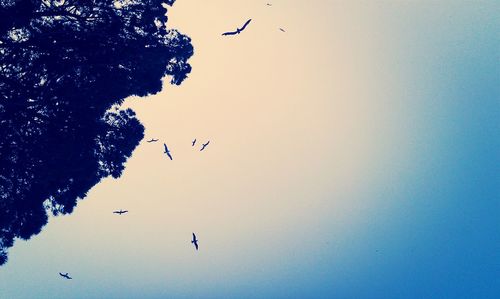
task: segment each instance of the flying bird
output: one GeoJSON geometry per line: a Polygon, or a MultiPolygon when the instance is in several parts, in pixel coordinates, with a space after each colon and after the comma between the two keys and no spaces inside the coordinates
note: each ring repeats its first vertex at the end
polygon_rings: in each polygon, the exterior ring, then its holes
{"type": "Polygon", "coordinates": [[[194,146],[196,142],[196,140],[195,138],[192,142],[192,146],[194,146]]]}
{"type": "Polygon", "coordinates": [[[59,271],[59,275],[69,280],[72,279],[69,275],[69,273],[60,273],[59,271]]]}
{"type": "Polygon", "coordinates": [[[208,143],[202,144],[202,149],[201,147],[200,151],[203,151],[210,142],[211,141],[206,142],[208,143]]]}
{"type": "Polygon", "coordinates": [[[237,28],[236,31],[232,31],[223,33],[222,35],[224,36],[229,35],[233,35],[240,34],[248,25],[251,21],[251,19],[247,20],[245,24],[240,28],[237,28]]]}
{"type": "Polygon", "coordinates": [[[164,142],[164,153],[168,155],[167,156],[171,159],[169,160],[173,160],[173,159],[168,148],[166,144],[164,142]]]}
{"type": "Polygon", "coordinates": [[[267,6],[272,6],[272,4],[268,3],[267,2],[267,6]]]}
{"type": "Polygon", "coordinates": [[[113,211],[113,213],[121,215],[125,213],[128,213],[128,210],[121,210],[121,209],[118,211],[113,211]]]}
{"type": "Polygon", "coordinates": [[[153,142],[157,142],[159,140],[157,139],[151,139],[147,141],[149,143],[153,142]]]}
{"type": "Polygon", "coordinates": [[[195,247],[197,251],[198,249],[198,239],[197,241],[195,233],[192,233],[193,239],[191,242],[195,247]]]}
{"type": "Polygon", "coordinates": [[[285,30],[281,28],[279,28],[280,31],[285,32],[285,30]]]}

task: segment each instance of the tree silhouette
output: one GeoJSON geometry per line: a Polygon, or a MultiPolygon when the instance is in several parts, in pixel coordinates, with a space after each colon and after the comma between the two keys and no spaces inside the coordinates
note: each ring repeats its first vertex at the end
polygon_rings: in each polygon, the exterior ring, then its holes
{"type": "Polygon", "coordinates": [[[167,26],[167,9],[174,1],[168,0],[0,0],[0,266],[7,261],[7,249],[12,246],[15,238],[27,239],[41,231],[48,218],[47,213],[71,213],[78,199],[84,198],[90,188],[109,175],[117,179],[121,174],[126,160],[143,137],[143,127],[130,109],[121,110],[118,105],[130,95],[144,96],[159,92],[162,87],[162,77],[169,76],[171,84],[180,84],[191,70],[187,60],[194,54],[190,38],[167,26]]]}

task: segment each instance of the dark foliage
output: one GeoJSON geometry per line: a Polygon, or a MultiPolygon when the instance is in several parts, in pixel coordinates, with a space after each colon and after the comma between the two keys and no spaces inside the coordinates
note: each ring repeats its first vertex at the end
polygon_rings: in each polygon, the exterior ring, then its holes
{"type": "Polygon", "coordinates": [[[0,265],[6,262],[8,249],[16,237],[27,239],[38,233],[47,222],[48,212],[55,214],[72,212],[77,200],[86,196],[86,192],[103,178],[110,175],[116,178],[120,176],[126,160],[143,137],[144,129],[131,110],[121,110],[117,108],[124,98],[133,95],[143,96],[161,91],[163,76],[169,76],[172,84],[180,84],[192,68],[186,61],[193,53],[190,38],[166,27],[166,9],[174,0],[0,0],[0,265]]]}

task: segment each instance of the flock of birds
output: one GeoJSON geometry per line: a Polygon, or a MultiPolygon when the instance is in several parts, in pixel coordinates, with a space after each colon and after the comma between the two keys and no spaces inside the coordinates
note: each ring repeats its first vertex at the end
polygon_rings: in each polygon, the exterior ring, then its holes
{"type": "MultiPolygon", "coordinates": [[[[235,31],[231,31],[222,33],[222,36],[237,35],[241,33],[250,23],[253,19],[248,19],[241,28],[237,28],[235,31]]],[[[199,249],[198,240],[194,231],[192,234],[192,238],[191,242],[194,246],[197,251],[199,249]]],[[[173,160],[171,153],[165,142],[164,145],[164,152],[170,160],[173,160]]],[[[128,210],[123,210],[122,209],[113,211],[114,214],[120,215],[128,213],[128,210]]],[[[70,280],[73,278],[67,273],[63,273],[59,272],[59,275],[63,278],[70,280]]],[[[207,146],[209,145],[210,141],[205,142],[207,143],[203,143],[199,151],[204,151],[207,146]]],[[[160,139],[151,138],[153,139],[147,140],[147,143],[151,143],[158,142],[160,139]]],[[[196,145],[197,139],[193,139],[192,143],[193,148],[196,145]]],[[[271,6],[273,5],[267,2],[266,6],[271,6]]],[[[280,31],[285,32],[285,29],[279,28],[280,31]]]]}
{"type": "MultiPolygon", "coordinates": [[[[164,144],[164,152],[168,157],[171,160],[173,160],[173,158],[169,149],[165,142],[164,144]]],[[[205,148],[209,145],[210,141],[206,141],[208,142],[202,144],[202,146],[200,150],[201,151],[205,150],[205,148]]],[[[146,142],[151,143],[159,141],[159,139],[155,139],[153,138],[149,140],[146,142]]],[[[194,147],[196,143],[197,139],[194,139],[192,142],[192,146],[194,147]]]]}
{"type": "MultiPolygon", "coordinates": [[[[194,246],[197,251],[199,249],[198,240],[194,232],[192,234],[192,238],[191,242],[194,246]]],[[[167,146],[165,142],[164,145],[164,152],[168,157],[171,161],[173,158],[170,151],[167,146]]],[[[121,210],[117,210],[113,211],[113,214],[122,215],[127,213],[130,211],[119,209],[121,210]]],[[[70,273],[63,273],[59,272],[59,275],[63,278],[70,280],[73,278],[68,274],[70,273]]],[[[201,151],[205,150],[205,148],[209,145],[210,141],[210,140],[205,143],[202,143],[200,150],[201,151]]],[[[152,139],[145,141],[148,143],[152,143],[160,141],[158,140],[160,139],[150,138],[152,139]]],[[[196,145],[197,139],[195,139],[191,142],[191,146],[193,147],[196,145]]]]}

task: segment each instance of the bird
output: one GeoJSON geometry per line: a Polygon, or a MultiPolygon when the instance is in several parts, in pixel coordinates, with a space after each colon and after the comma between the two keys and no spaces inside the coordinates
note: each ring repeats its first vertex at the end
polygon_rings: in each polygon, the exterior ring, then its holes
{"type": "Polygon", "coordinates": [[[268,6],[272,6],[273,5],[269,3],[265,4],[268,6]]]}
{"type": "Polygon", "coordinates": [[[206,142],[208,143],[202,144],[202,148],[199,150],[202,151],[204,150],[206,146],[209,146],[207,145],[211,142],[210,141],[206,142]]]}
{"type": "Polygon", "coordinates": [[[72,279],[69,275],[69,273],[60,273],[59,271],[59,275],[69,280],[72,279]]]}
{"type": "Polygon", "coordinates": [[[166,144],[164,142],[164,153],[168,155],[167,156],[171,159],[169,160],[173,160],[173,159],[168,148],[166,144]]]}
{"type": "Polygon", "coordinates": [[[192,146],[194,146],[196,142],[196,140],[195,138],[192,142],[192,146]]]}
{"type": "Polygon", "coordinates": [[[240,34],[247,26],[251,21],[251,19],[247,20],[245,24],[240,28],[237,28],[236,31],[232,31],[223,33],[222,35],[224,36],[229,35],[233,35],[240,34]]]}
{"type": "Polygon", "coordinates": [[[197,241],[195,233],[192,233],[193,239],[191,242],[195,247],[197,251],[198,249],[198,239],[197,241]]]}
{"type": "Polygon", "coordinates": [[[121,209],[118,211],[113,211],[113,213],[121,215],[125,213],[128,213],[128,210],[121,210],[121,209]]]}
{"type": "Polygon", "coordinates": [[[285,30],[281,28],[279,28],[280,31],[285,32],[285,30]]]}
{"type": "Polygon", "coordinates": [[[157,142],[159,140],[157,139],[151,139],[147,141],[149,143],[153,142],[157,142]]]}

